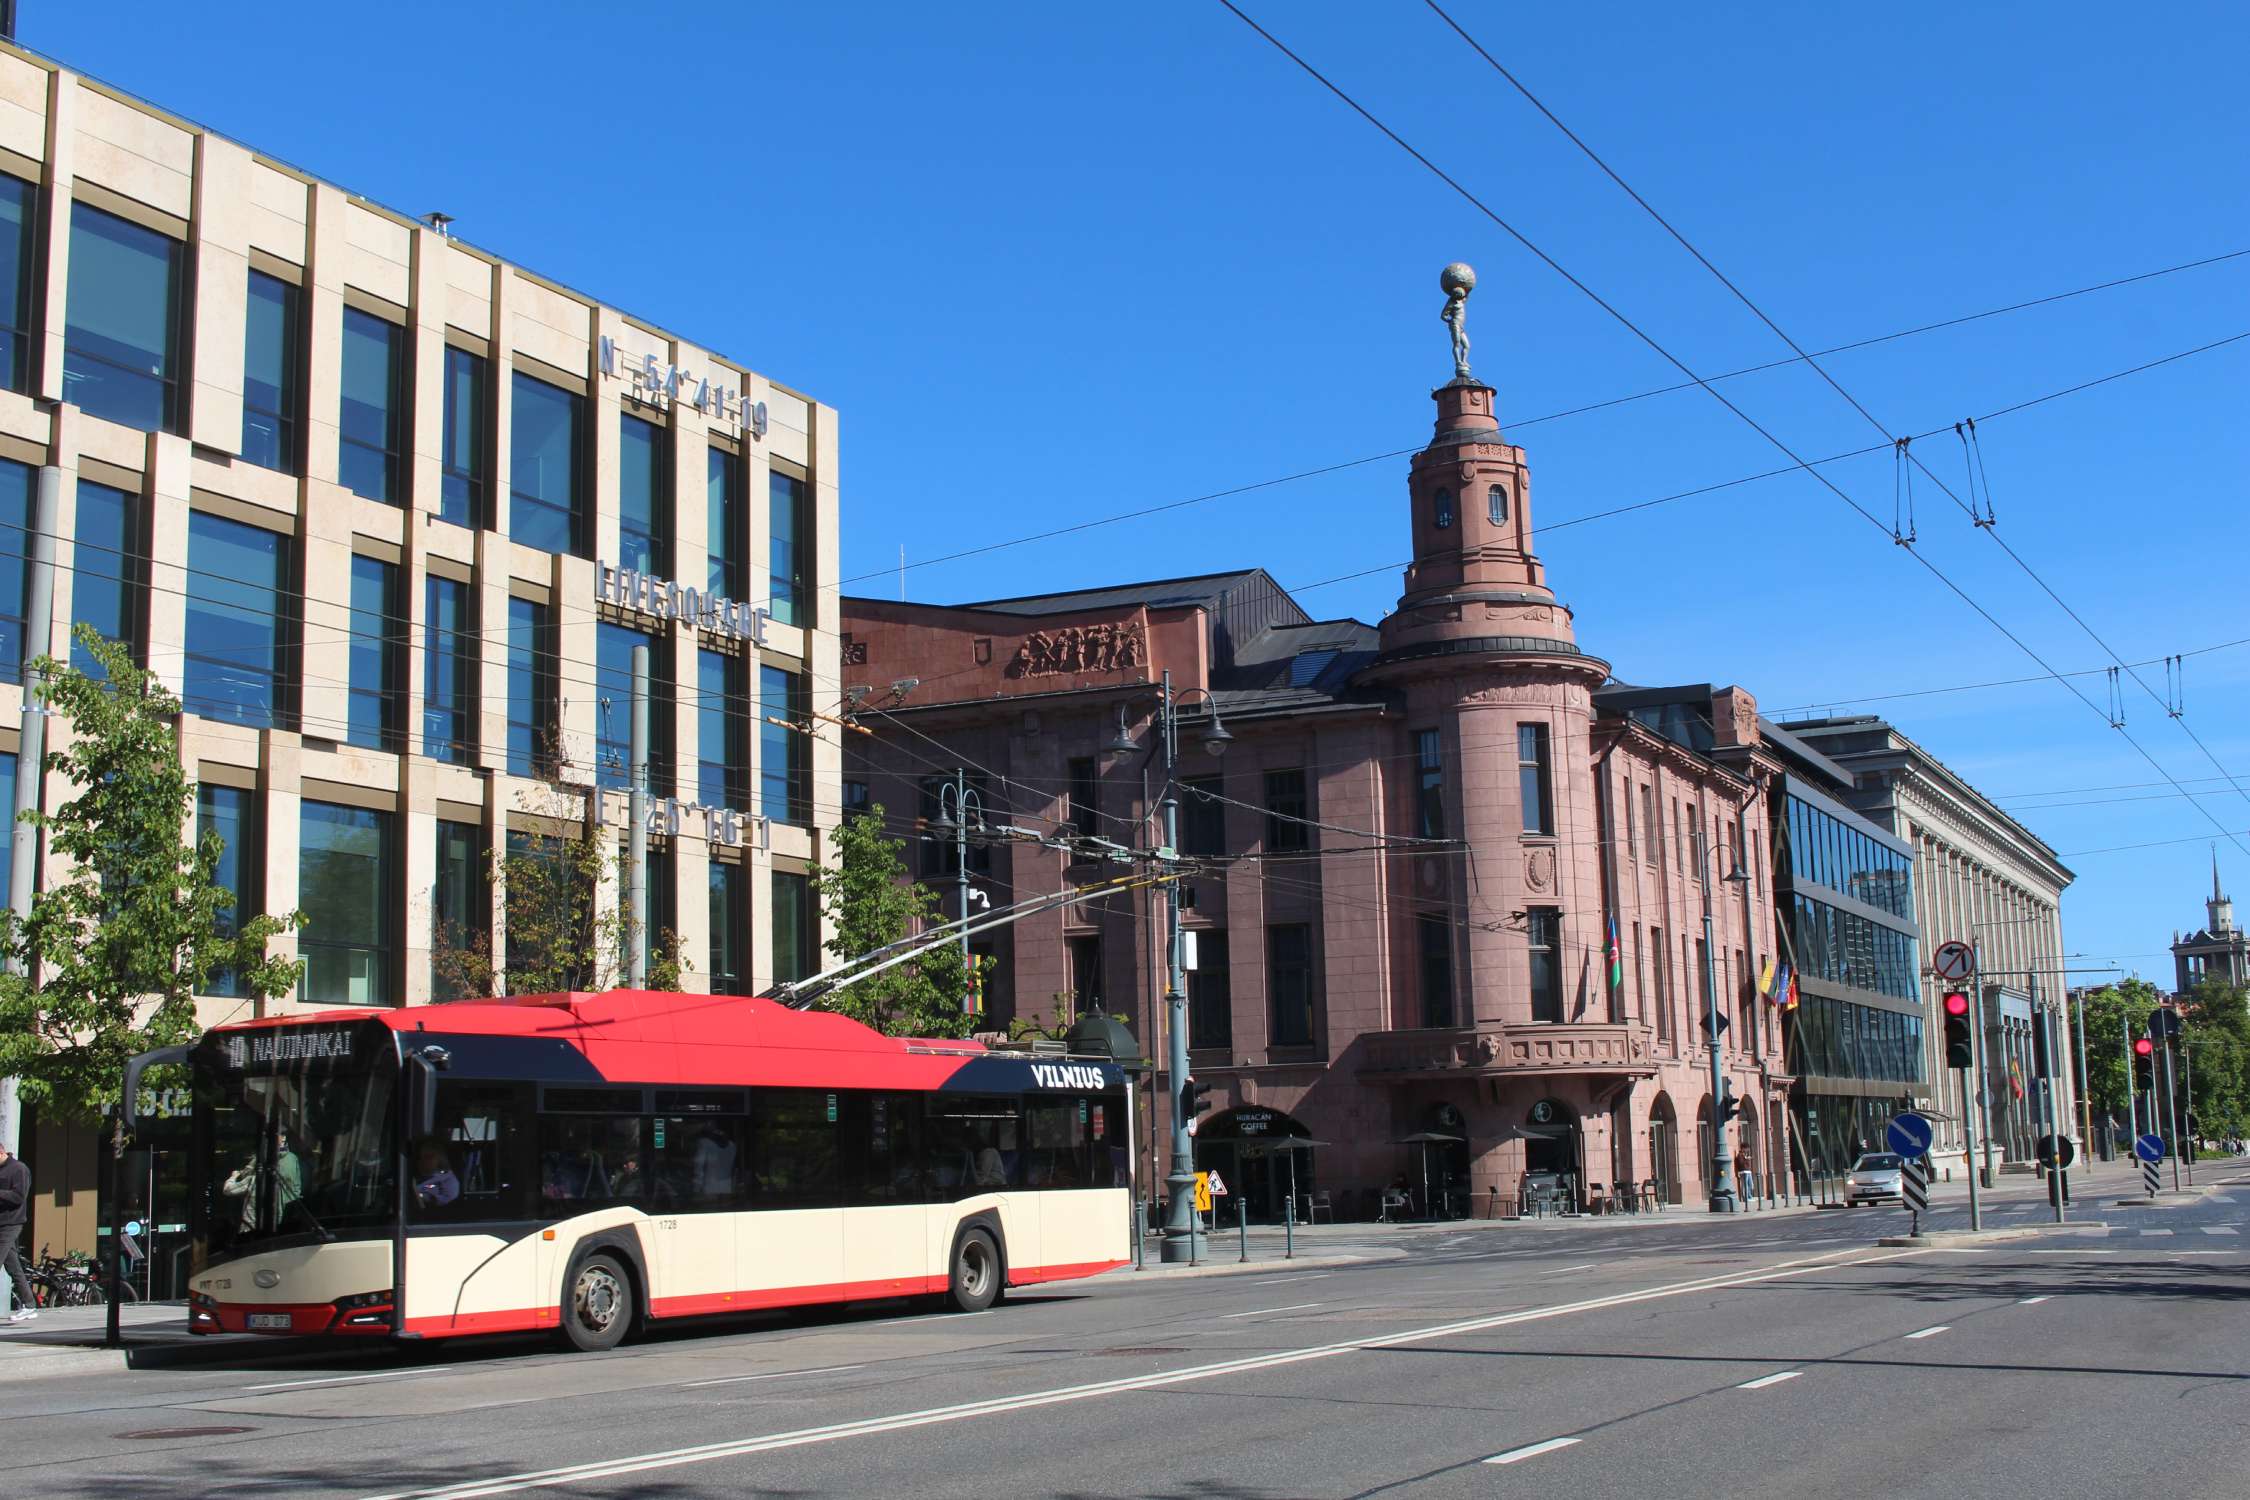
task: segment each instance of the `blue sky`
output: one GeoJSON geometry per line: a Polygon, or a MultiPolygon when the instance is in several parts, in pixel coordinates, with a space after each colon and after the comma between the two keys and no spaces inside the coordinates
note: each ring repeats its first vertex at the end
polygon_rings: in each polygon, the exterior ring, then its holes
{"type": "MultiPolygon", "coordinates": [[[[704,341],[842,409],[846,576],[1054,527],[1419,445],[1447,365],[1437,268],[1473,262],[1475,367],[1517,421],[1675,382],[1659,358],[1217,5],[668,7],[632,15],[598,6],[25,5],[24,43],[401,210],[452,212],[460,236],[704,341]]],[[[2146,27],[2096,5],[1503,7],[1458,0],[1454,14],[1806,348],[1819,348],[2249,247],[2240,59],[2250,52],[2250,11],[2184,3],[2146,27]]],[[[1539,546],[1586,646],[1632,681],[1739,681],[1770,710],[2038,674],[2021,652],[1817,483],[1799,474],[1553,532],[1539,546]]],[[[2250,637],[2243,527],[2245,342],[1982,424],[1999,534],[2128,662],[2250,637]]],[[[1244,2],[1247,9],[1702,374],[1758,363],[1787,351],[1422,5],[1244,2]]],[[[2171,930],[2201,923],[2214,827],[2106,724],[2104,678],[2084,677],[2093,711],[2051,681],[1875,704],[2069,857],[2068,948],[2167,980],[2171,930]]],[[[1835,357],[1830,370],[1891,431],[1921,432],[2250,329],[2249,258],[1835,357]]],[[[1299,586],[1404,557],[1403,460],[1392,459],[1092,532],[909,571],[913,597],[954,600],[1257,563],[1299,586]]],[[[1777,453],[1699,390],[1521,428],[1541,525],[1776,467],[1777,453]]],[[[2107,667],[2106,652],[1925,481],[1915,487],[1920,550],[2058,670],[2107,667]]],[[[1728,394],[1801,454],[1830,454],[1882,439],[1801,366],[1729,382],[1728,394]]],[[[2250,645],[2188,658],[2184,722],[2228,771],[2250,773],[2250,645]]],[[[2250,807],[2158,705],[2128,685],[2127,731],[2249,846],[2250,807]]],[[[1315,613],[1379,618],[1398,583],[1385,573],[1306,591],[1315,613]]],[[[1834,466],[1835,482],[1889,524],[1895,465],[1882,454],[1834,466]]],[[[1916,450],[1959,491],[1963,455],[1949,434],[1916,450]]],[[[2250,909],[2250,853],[2222,842],[2221,865],[2250,909]]]]}

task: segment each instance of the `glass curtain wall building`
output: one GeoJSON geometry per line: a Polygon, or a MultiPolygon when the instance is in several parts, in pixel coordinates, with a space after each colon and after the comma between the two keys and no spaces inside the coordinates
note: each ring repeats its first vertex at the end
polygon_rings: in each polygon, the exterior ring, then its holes
{"type": "MultiPolygon", "coordinates": [[[[179,749],[198,790],[190,828],[218,836],[231,922],[298,909],[310,920],[273,949],[306,962],[300,991],[268,1007],[392,1006],[458,992],[464,956],[505,948],[506,892],[490,878],[494,852],[593,819],[607,848],[624,842],[631,645],[650,647],[657,797],[670,799],[651,844],[648,926],[675,933],[686,990],[754,992],[820,965],[824,934],[804,879],[823,858],[842,804],[838,746],[811,726],[842,672],[834,623],[838,413],[703,344],[282,163],[302,154],[285,140],[254,150],[0,42],[0,275],[0,494],[0,767],[14,766],[24,650],[45,650],[95,670],[72,626],[113,639],[184,702],[179,749]],[[60,546],[52,618],[28,619],[28,558],[44,494],[60,546]],[[604,580],[622,561],[646,581],[629,596],[604,580]],[[685,608],[689,589],[741,609],[685,608]]],[[[36,1242],[92,1250],[97,1222],[90,1133],[31,1115],[26,1148],[39,1184],[36,1242]]],[[[206,1026],[245,1005],[240,975],[219,975],[196,1004],[206,1026]]],[[[671,237],[707,245],[712,235],[684,205],[671,237]]],[[[589,899],[619,913],[626,882],[602,880],[589,899]]]]}

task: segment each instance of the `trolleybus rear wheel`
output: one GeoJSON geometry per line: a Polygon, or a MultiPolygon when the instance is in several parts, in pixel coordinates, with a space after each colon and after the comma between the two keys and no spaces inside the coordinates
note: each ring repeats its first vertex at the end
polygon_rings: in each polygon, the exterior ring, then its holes
{"type": "Polygon", "coordinates": [[[1001,1280],[1001,1262],[996,1246],[988,1233],[980,1228],[972,1228],[962,1235],[955,1250],[950,1279],[949,1297],[955,1308],[966,1313],[980,1312],[990,1307],[999,1297],[1001,1280]]]}

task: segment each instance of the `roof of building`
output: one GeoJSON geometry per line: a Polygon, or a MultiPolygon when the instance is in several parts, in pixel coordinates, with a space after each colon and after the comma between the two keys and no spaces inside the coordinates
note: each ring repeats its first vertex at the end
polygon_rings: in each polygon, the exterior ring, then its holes
{"type": "Polygon", "coordinates": [[[1897,755],[1989,818],[2011,830],[2067,876],[2071,873],[2048,843],[1974,787],[1955,770],[1879,715],[1858,714],[1794,721],[1789,731],[1810,743],[1832,742],[1824,752],[1838,762],[1861,761],[1884,755],[1897,755]],[[1852,746],[1846,742],[1853,736],[1878,736],[1883,743],[1852,746]]]}
{"type": "Polygon", "coordinates": [[[1301,623],[1310,620],[1264,568],[1256,568],[963,603],[960,607],[1023,615],[1062,614],[1125,606],[1156,608],[1195,606],[1210,608],[1243,591],[1268,591],[1286,601],[1301,623]]]}

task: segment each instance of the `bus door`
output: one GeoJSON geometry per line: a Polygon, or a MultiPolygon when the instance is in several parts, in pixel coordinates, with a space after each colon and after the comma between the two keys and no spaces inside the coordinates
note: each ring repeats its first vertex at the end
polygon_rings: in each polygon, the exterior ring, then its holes
{"type": "Polygon", "coordinates": [[[650,1121],[650,1151],[656,1170],[646,1235],[655,1311],[660,1315],[724,1311],[738,1306],[738,1227],[748,1122],[741,1110],[741,1091],[686,1091],[657,1089],[657,1112],[650,1121]]]}
{"type": "Polygon", "coordinates": [[[746,1139],[737,1170],[745,1212],[737,1218],[736,1281],[751,1306],[836,1299],[843,1281],[844,1189],[840,1091],[825,1089],[759,1089],[752,1096],[746,1139]]]}

